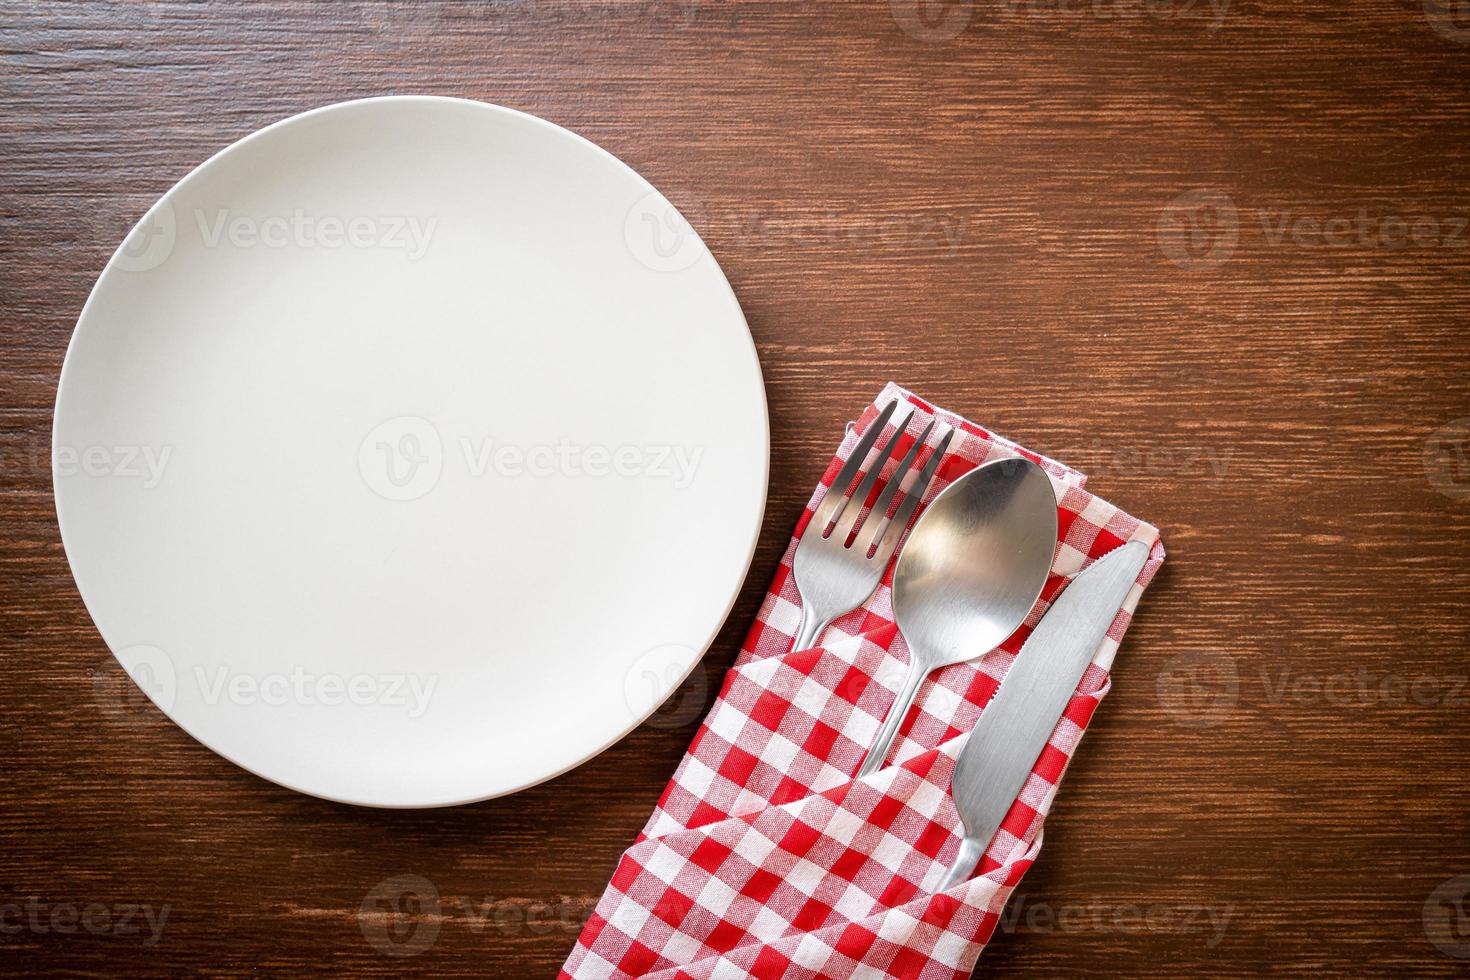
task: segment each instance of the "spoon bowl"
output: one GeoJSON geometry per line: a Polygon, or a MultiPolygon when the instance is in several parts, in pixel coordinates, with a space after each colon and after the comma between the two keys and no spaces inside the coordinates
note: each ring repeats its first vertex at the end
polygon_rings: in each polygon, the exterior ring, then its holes
{"type": "Polygon", "coordinates": [[[868,750],[858,776],[870,775],[882,766],[923,680],[936,669],[978,658],[999,645],[1022,624],[1044,588],[1055,552],[1057,533],[1057,501],[1049,479],[1040,467],[1028,460],[1015,458],[988,463],[962,476],[936,497],[913,528],[895,567],[892,596],[895,619],[910,651],[910,663],[900,692],[868,750]]]}

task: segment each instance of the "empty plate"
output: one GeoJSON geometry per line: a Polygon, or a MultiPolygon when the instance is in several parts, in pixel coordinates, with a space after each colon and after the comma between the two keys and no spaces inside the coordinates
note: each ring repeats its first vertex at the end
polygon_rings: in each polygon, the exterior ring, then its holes
{"type": "Polygon", "coordinates": [[[159,707],[200,742],[246,769],[295,790],[354,804],[405,807],[457,804],[516,791],[583,763],[648,717],[697,663],[727,614],[748,567],[764,508],[769,438],[760,367],[740,308],[718,265],[676,211],[639,175],[591,142],[528,114],[455,98],[397,97],[342,103],[286,119],[231,145],[184,178],[152,208],[107,265],[79,319],[60,378],[53,443],[57,510],[68,557],[85,603],[109,647],[159,707]]]}

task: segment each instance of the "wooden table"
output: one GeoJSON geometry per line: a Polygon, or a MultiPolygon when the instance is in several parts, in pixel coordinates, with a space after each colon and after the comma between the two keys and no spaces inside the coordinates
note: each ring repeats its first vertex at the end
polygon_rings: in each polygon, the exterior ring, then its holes
{"type": "Polygon", "coordinates": [[[987,975],[1463,975],[1470,955],[1470,370],[1470,15],[1435,0],[1000,0],[994,3],[375,3],[9,3],[0,8],[0,317],[3,709],[0,718],[0,969],[26,972],[297,971],[550,977],[681,754],[739,641],[840,427],[889,379],[1091,473],[1093,489],[1162,527],[1171,556],[1118,656],[1113,688],[1049,821],[1046,848],[980,963],[987,975]],[[773,439],[769,515],[745,589],[706,665],[654,721],[574,773],[510,798],[447,811],[378,813],[292,794],[233,767],[129,696],[70,579],[52,508],[47,447],[56,379],[72,326],[91,285],[130,222],[199,160],[268,122],[328,102],[380,93],[448,93],[514,106],[578,131],[630,163],[690,214],[730,278],[747,314],[766,374],[773,439]],[[388,958],[365,936],[361,907],[380,881],[423,875],[440,894],[437,937],[416,957],[388,958]]]}

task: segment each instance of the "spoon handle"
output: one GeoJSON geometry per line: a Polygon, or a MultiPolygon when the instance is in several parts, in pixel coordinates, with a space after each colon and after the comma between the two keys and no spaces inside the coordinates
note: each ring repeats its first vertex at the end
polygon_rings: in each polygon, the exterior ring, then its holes
{"type": "Polygon", "coordinates": [[[858,773],[859,779],[871,775],[881,767],[897,736],[901,725],[916,697],[919,687],[931,669],[918,661],[911,650],[911,661],[898,695],[873,741],[858,773]]]}

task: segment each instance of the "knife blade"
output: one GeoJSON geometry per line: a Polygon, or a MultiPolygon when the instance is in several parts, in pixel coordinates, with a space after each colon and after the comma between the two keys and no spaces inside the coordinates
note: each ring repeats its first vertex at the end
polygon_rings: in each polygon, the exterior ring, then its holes
{"type": "Polygon", "coordinates": [[[1149,548],[1143,542],[1132,542],[1107,553],[1078,575],[1055,601],[1028,638],[989,705],[983,711],[956,763],[952,792],[964,829],[962,845],[939,890],[945,890],[970,876],[1024,784],[1148,556],[1149,548]]]}

